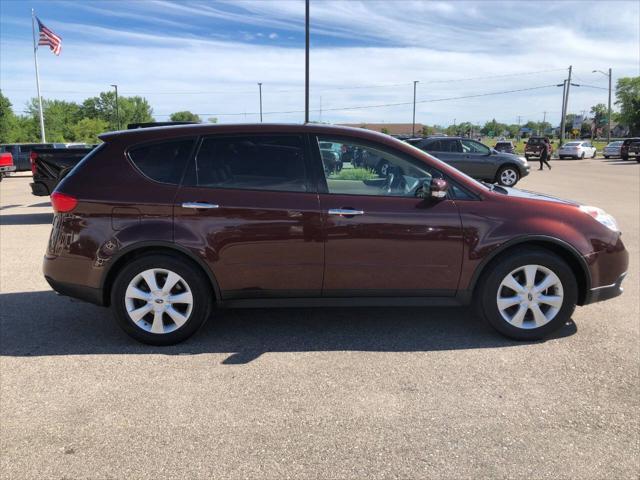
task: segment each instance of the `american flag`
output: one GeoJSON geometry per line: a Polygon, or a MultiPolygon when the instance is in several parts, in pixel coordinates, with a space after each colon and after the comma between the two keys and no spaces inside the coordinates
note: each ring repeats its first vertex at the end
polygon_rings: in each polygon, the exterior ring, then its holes
{"type": "Polygon", "coordinates": [[[49,46],[51,50],[55,55],[59,55],[61,51],[61,45],[62,39],[52,31],[48,28],[36,17],[38,23],[39,33],[39,38],[38,45],[42,45],[49,46]]]}

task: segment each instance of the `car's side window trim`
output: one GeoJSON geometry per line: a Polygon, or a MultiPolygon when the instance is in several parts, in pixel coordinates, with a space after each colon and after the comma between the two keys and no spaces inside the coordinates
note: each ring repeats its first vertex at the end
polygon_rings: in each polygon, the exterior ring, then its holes
{"type": "Polygon", "coordinates": [[[185,169],[180,183],[180,187],[199,188],[214,190],[218,189],[223,190],[236,190],[260,192],[275,192],[293,194],[297,193],[302,194],[316,194],[317,190],[313,181],[313,175],[310,175],[311,169],[315,162],[311,162],[309,146],[307,139],[307,134],[297,133],[286,133],[272,132],[266,133],[240,132],[236,133],[212,134],[199,136],[195,143],[195,147],[185,169]],[[301,140],[304,167],[305,169],[305,183],[306,191],[301,191],[277,189],[213,186],[201,186],[197,184],[197,175],[196,162],[197,156],[204,141],[211,138],[222,139],[238,138],[239,137],[295,137],[301,140]],[[186,183],[189,175],[192,171],[195,176],[196,184],[194,185],[186,183]]]}
{"type": "MultiPolygon", "coordinates": [[[[388,197],[381,195],[367,195],[343,193],[333,193],[329,192],[324,171],[319,146],[320,137],[330,137],[332,141],[340,141],[356,143],[363,146],[377,149],[404,159],[418,168],[428,168],[438,173],[448,182],[450,186],[454,186],[472,198],[456,198],[452,195],[452,191],[450,188],[446,199],[455,200],[477,201],[481,200],[480,196],[468,190],[452,179],[434,166],[422,163],[406,153],[360,138],[341,135],[335,135],[309,134],[314,162],[314,174],[317,175],[317,193],[322,194],[361,197],[388,197]]],[[[387,198],[414,198],[408,197],[390,196],[387,198]]]]}

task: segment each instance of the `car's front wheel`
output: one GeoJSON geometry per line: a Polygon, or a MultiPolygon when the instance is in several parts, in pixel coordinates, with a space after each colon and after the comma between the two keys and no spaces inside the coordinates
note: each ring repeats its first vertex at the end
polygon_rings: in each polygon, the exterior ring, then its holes
{"type": "Polygon", "coordinates": [[[563,326],[570,318],[575,308],[577,300],[577,281],[571,269],[559,256],[542,249],[532,248],[520,248],[501,258],[494,264],[481,281],[477,292],[476,303],[482,315],[496,330],[509,337],[520,340],[533,340],[540,339],[563,326]]]}
{"type": "Polygon", "coordinates": [[[205,322],[209,313],[212,297],[208,282],[203,273],[190,263],[169,255],[161,254],[154,254],[141,257],[130,262],[117,276],[112,289],[111,302],[117,322],[123,330],[138,341],[154,345],[171,345],[187,339],[205,322]]]}
{"type": "Polygon", "coordinates": [[[509,187],[513,187],[519,181],[520,177],[519,171],[513,166],[507,165],[500,169],[497,175],[497,182],[501,185],[509,187]]]}

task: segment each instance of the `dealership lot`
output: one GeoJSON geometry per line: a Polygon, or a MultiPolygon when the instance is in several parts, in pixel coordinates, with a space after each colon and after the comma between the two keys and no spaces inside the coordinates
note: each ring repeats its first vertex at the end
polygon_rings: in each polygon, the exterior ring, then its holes
{"type": "Polygon", "coordinates": [[[29,176],[12,177],[0,183],[0,243],[1,381],[0,414],[1,470],[3,478],[202,478],[212,477],[271,478],[515,477],[630,478],[638,474],[639,342],[640,164],[600,159],[579,161],[552,161],[553,171],[534,171],[517,186],[599,206],[616,216],[632,259],[623,297],[577,309],[570,324],[548,341],[527,344],[509,341],[480,323],[469,309],[426,308],[229,310],[211,319],[197,336],[175,347],[160,348],[138,345],[117,328],[108,310],[53,294],[40,272],[52,214],[47,199],[29,194],[29,176]]]}

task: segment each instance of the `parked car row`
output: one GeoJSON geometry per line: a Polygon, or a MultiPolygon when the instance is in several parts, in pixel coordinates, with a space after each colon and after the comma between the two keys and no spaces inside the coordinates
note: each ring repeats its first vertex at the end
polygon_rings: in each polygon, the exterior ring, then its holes
{"type": "Polygon", "coordinates": [[[0,153],[11,153],[17,172],[28,171],[31,169],[31,163],[30,161],[31,153],[35,148],[56,149],[85,148],[89,145],[82,143],[15,143],[13,144],[4,144],[0,145],[0,153]]]}

